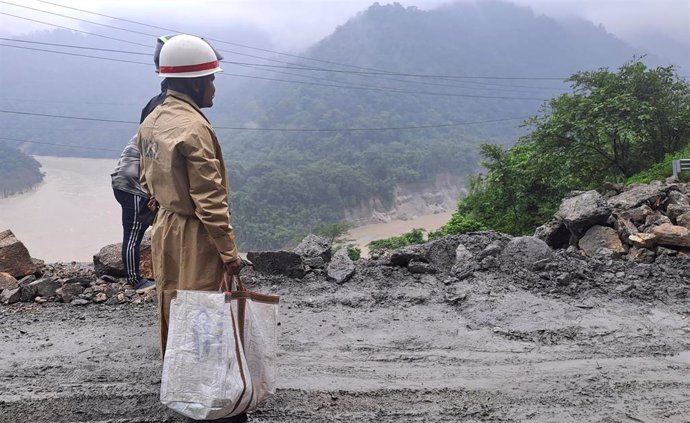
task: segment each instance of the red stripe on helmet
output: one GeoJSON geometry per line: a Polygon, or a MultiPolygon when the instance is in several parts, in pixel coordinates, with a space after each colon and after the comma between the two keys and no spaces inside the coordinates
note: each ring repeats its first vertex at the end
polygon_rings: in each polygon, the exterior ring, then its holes
{"type": "Polygon", "coordinates": [[[175,66],[160,66],[160,73],[178,73],[199,71],[211,69],[219,67],[219,60],[214,61],[200,64],[193,65],[175,66]]]}

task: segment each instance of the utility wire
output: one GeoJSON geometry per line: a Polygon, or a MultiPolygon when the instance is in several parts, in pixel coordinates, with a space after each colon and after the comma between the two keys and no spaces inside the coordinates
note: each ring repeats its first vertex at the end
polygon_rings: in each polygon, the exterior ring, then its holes
{"type": "MultiPolygon", "coordinates": [[[[477,121],[442,124],[392,127],[353,128],[266,128],[231,127],[223,126],[214,126],[214,129],[233,130],[256,131],[293,132],[350,132],[373,131],[411,130],[456,127],[468,125],[503,122],[528,119],[530,116],[523,116],[517,117],[477,121]]],[[[40,117],[44,117],[112,123],[135,124],[140,124],[135,121],[130,121],[72,116],[48,114],[5,110],[0,110],[0,113],[13,114],[40,117]]]]}
{"type": "Polygon", "coordinates": [[[65,52],[43,49],[21,46],[17,46],[5,44],[0,43],[0,46],[26,50],[37,51],[59,54],[80,57],[100,59],[105,60],[119,62],[137,64],[149,66],[149,63],[132,61],[123,59],[118,59],[99,56],[95,56],[76,53],[65,52]]]}
{"type": "MultiPolygon", "coordinates": [[[[545,99],[541,97],[522,97],[500,96],[465,94],[442,92],[430,92],[391,88],[362,85],[341,85],[320,83],[299,81],[271,78],[225,72],[218,74],[227,77],[231,76],[254,79],[317,86],[346,89],[350,89],[397,93],[449,97],[510,100],[531,101],[544,101],[545,99]]],[[[0,43],[0,46],[28,50],[39,51],[72,56],[91,58],[134,64],[144,65],[148,66],[148,63],[97,56],[35,48],[20,46],[16,46],[0,43]]]]}
{"type": "MultiPolygon", "coordinates": [[[[514,77],[480,76],[444,75],[400,73],[337,62],[324,60],[266,49],[212,38],[204,38],[207,40],[254,50],[261,51],[306,60],[359,69],[363,71],[354,73],[418,77],[440,78],[475,79],[519,80],[555,80],[562,81],[566,78],[560,77],[514,77]]],[[[90,11],[44,0],[36,0],[42,3],[108,18],[166,31],[173,33],[185,33],[182,31],[153,25],[90,11]]],[[[0,3],[8,3],[8,2],[0,0],[0,3]]],[[[133,32],[142,34],[141,32],[130,30],[133,32]]],[[[52,12],[43,11],[47,14],[52,12]]],[[[127,31],[127,29],[117,28],[123,30],[127,31]]],[[[98,25],[102,24],[94,23],[98,25]]]]}
{"type": "Polygon", "coordinates": [[[130,41],[108,36],[89,32],[59,25],[47,22],[24,17],[4,12],[0,12],[0,15],[3,15],[33,22],[51,26],[72,31],[74,32],[81,33],[98,37],[113,40],[150,48],[150,46],[148,45],[130,41]]]}
{"type": "Polygon", "coordinates": [[[75,148],[81,149],[92,150],[104,151],[117,152],[121,152],[121,150],[94,147],[73,145],[69,144],[52,143],[35,141],[31,140],[24,140],[12,138],[0,137],[0,140],[12,141],[24,143],[29,143],[46,145],[75,148]]]}
{"type": "MultiPolygon", "coordinates": [[[[326,69],[320,69],[295,66],[281,66],[223,60],[223,63],[281,74],[289,75],[307,79],[318,80],[330,82],[340,82],[330,79],[273,70],[273,68],[301,70],[314,70],[324,72],[339,72],[326,69]]],[[[147,56],[149,56],[149,53],[145,53],[122,50],[100,48],[67,44],[52,43],[0,37],[0,40],[28,44],[34,44],[59,47],[99,51],[147,56]]],[[[462,89],[519,92],[524,92],[521,90],[510,89],[506,90],[494,88],[484,88],[470,87],[421,81],[413,81],[379,76],[376,78],[399,82],[420,84],[462,89]]],[[[534,89],[553,90],[564,91],[553,88],[539,87],[531,87],[534,89]]],[[[484,84],[488,86],[493,84],[484,84]]]]}

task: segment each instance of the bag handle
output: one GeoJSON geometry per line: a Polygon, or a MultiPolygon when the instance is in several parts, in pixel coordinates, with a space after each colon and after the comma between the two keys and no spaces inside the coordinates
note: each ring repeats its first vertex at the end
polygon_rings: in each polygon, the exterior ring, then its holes
{"type": "Polygon", "coordinates": [[[233,292],[233,286],[236,287],[235,291],[245,291],[247,290],[239,275],[233,275],[231,279],[229,280],[227,273],[224,273],[218,290],[221,292],[233,292]]]}

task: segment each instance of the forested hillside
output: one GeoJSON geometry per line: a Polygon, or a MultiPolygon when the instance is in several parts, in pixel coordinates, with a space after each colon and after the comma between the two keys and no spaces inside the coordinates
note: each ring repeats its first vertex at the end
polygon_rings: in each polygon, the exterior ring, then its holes
{"type": "Polygon", "coordinates": [[[0,143],[0,198],[25,191],[43,180],[43,175],[40,170],[40,164],[34,159],[16,149],[0,143]]]}
{"type": "MultiPolygon", "coordinates": [[[[619,66],[637,53],[633,48],[600,28],[584,21],[566,25],[505,2],[459,3],[430,11],[398,5],[374,5],[341,25],[332,34],[297,56],[272,55],[264,51],[253,51],[252,58],[231,53],[238,48],[216,43],[225,56],[224,75],[217,78],[216,106],[207,112],[217,131],[227,160],[231,183],[233,217],[242,248],[276,248],[290,243],[319,224],[340,221],[348,210],[373,198],[391,206],[394,188],[401,183],[430,181],[439,173],[456,175],[458,187],[464,185],[466,176],[477,170],[481,142],[510,146],[526,131],[519,124],[537,113],[542,103],[570,89],[562,80],[577,71],[619,66]]],[[[0,114],[0,123],[7,137],[57,144],[25,144],[33,153],[115,157],[136,127],[141,105],[158,89],[150,59],[154,39],[127,34],[136,45],[123,45],[111,40],[96,40],[91,36],[60,31],[35,38],[43,42],[115,47],[137,53],[131,54],[86,51],[80,53],[120,60],[110,61],[25,50],[2,50],[8,64],[0,70],[4,83],[0,90],[5,110],[86,117],[120,122],[89,121],[38,116],[0,114]]],[[[216,39],[240,39],[239,34],[226,32],[216,39]]],[[[644,59],[654,65],[653,55],[644,59]]]]}

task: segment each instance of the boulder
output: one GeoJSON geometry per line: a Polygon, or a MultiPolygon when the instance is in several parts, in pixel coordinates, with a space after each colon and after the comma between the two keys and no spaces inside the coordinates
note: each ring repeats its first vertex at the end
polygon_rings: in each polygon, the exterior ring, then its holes
{"type": "Polygon", "coordinates": [[[609,198],[607,203],[612,207],[618,209],[631,209],[646,204],[653,204],[665,196],[665,188],[660,181],[653,181],[648,184],[643,184],[633,185],[620,194],[609,198]]]}
{"type": "Polygon", "coordinates": [[[690,230],[684,227],[670,224],[671,223],[664,223],[664,224],[657,226],[652,229],[652,233],[656,236],[656,240],[657,244],[666,246],[677,247],[690,247],[690,230]]]}
{"type": "Polygon", "coordinates": [[[437,273],[438,270],[431,264],[420,261],[413,260],[409,262],[407,267],[410,273],[417,274],[430,274],[437,273]]]}
{"type": "Polygon", "coordinates": [[[122,260],[122,242],[105,246],[95,255],[93,257],[94,269],[98,277],[105,275],[108,275],[118,277],[125,277],[126,275],[124,264],[122,260]]]}
{"type": "Polygon", "coordinates": [[[456,251],[459,245],[460,241],[458,237],[448,236],[427,243],[428,248],[426,252],[426,258],[428,262],[438,269],[449,269],[456,263],[456,251]]]}
{"type": "Polygon", "coordinates": [[[555,249],[566,248],[570,243],[570,239],[571,235],[570,232],[561,219],[553,219],[552,220],[537,228],[533,236],[546,242],[551,247],[555,249]]]}
{"type": "Polygon", "coordinates": [[[686,206],[690,206],[690,197],[682,192],[672,190],[668,192],[666,200],[666,207],[671,205],[686,206]]]}
{"type": "Polygon", "coordinates": [[[56,295],[65,303],[70,303],[73,299],[78,297],[85,289],[79,284],[75,283],[73,284],[65,284],[60,288],[56,290],[56,295]]]}
{"type": "Polygon", "coordinates": [[[619,255],[624,254],[625,250],[616,230],[612,228],[603,226],[595,225],[588,230],[578,243],[579,248],[585,252],[589,256],[594,256],[597,251],[603,248],[608,249],[619,255]]]}
{"type": "Polygon", "coordinates": [[[670,204],[667,208],[666,212],[666,216],[673,222],[677,222],[678,217],[686,213],[690,212],[690,205],[686,205],[670,204]]]}
{"type": "Polygon", "coordinates": [[[406,267],[413,260],[423,262],[428,262],[427,256],[428,252],[428,244],[419,244],[417,245],[410,245],[393,251],[386,255],[386,259],[384,261],[384,265],[406,267]]]}
{"type": "Polygon", "coordinates": [[[578,239],[586,230],[592,226],[605,223],[611,214],[611,209],[605,198],[600,195],[597,191],[592,190],[569,197],[563,200],[556,215],[556,218],[562,220],[569,231],[578,239]]]}
{"type": "MultiPolygon", "coordinates": [[[[121,277],[127,277],[126,272],[122,258],[122,243],[115,243],[103,247],[93,258],[94,269],[98,277],[106,276],[121,277]]],[[[140,248],[140,273],[143,278],[153,279],[153,275],[151,257],[151,231],[147,231],[144,235],[140,248]]]]}
{"type": "Polygon", "coordinates": [[[649,249],[653,248],[656,244],[656,236],[652,233],[647,233],[642,232],[629,236],[628,238],[632,245],[638,248],[644,248],[649,249]]]}
{"type": "Polygon", "coordinates": [[[6,290],[11,290],[15,289],[19,287],[18,281],[10,274],[5,272],[0,272],[0,292],[6,290]]]}
{"type": "Polygon", "coordinates": [[[61,287],[61,282],[50,277],[46,277],[30,283],[28,286],[33,288],[36,292],[36,296],[37,295],[43,298],[47,298],[52,297],[56,295],[56,291],[61,287]]]}
{"type": "Polygon", "coordinates": [[[304,264],[313,267],[323,267],[331,258],[331,244],[328,239],[312,234],[310,234],[300,242],[300,244],[292,251],[302,257],[304,264]]]}
{"type": "Polygon", "coordinates": [[[267,274],[282,275],[294,278],[302,278],[306,273],[301,256],[293,252],[285,251],[268,251],[264,252],[248,252],[247,257],[254,265],[254,269],[258,272],[267,274]]]}
{"type": "Polygon", "coordinates": [[[509,241],[501,253],[501,260],[504,265],[508,265],[532,269],[534,265],[542,260],[549,260],[553,258],[553,252],[549,246],[543,241],[535,237],[527,236],[513,238],[509,241]]]}
{"type": "Polygon", "coordinates": [[[18,287],[13,289],[7,289],[3,290],[0,294],[0,302],[7,304],[12,304],[20,301],[21,297],[21,289],[22,288],[18,287]]]}
{"type": "Polygon", "coordinates": [[[614,227],[618,235],[619,239],[624,240],[626,243],[631,244],[631,242],[629,239],[630,235],[636,234],[639,232],[637,227],[633,224],[631,220],[623,216],[616,215],[615,220],[614,227]]]}
{"type": "Polygon", "coordinates": [[[355,271],[355,265],[348,255],[346,248],[342,248],[333,255],[327,269],[328,278],[338,283],[343,283],[351,278],[355,271]]]}
{"type": "Polygon", "coordinates": [[[0,233],[0,272],[8,273],[14,277],[19,278],[37,272],[38,268],[32,260],[28,251],[22,242],[18,240],[10,230],[6,230],[0,233]]]}
{"type": "Polygon", "coordinates": [[[679,216],[676,220],[677,225],[685,228],[690,229],[690,212],[683,214],[679,216]]]}

